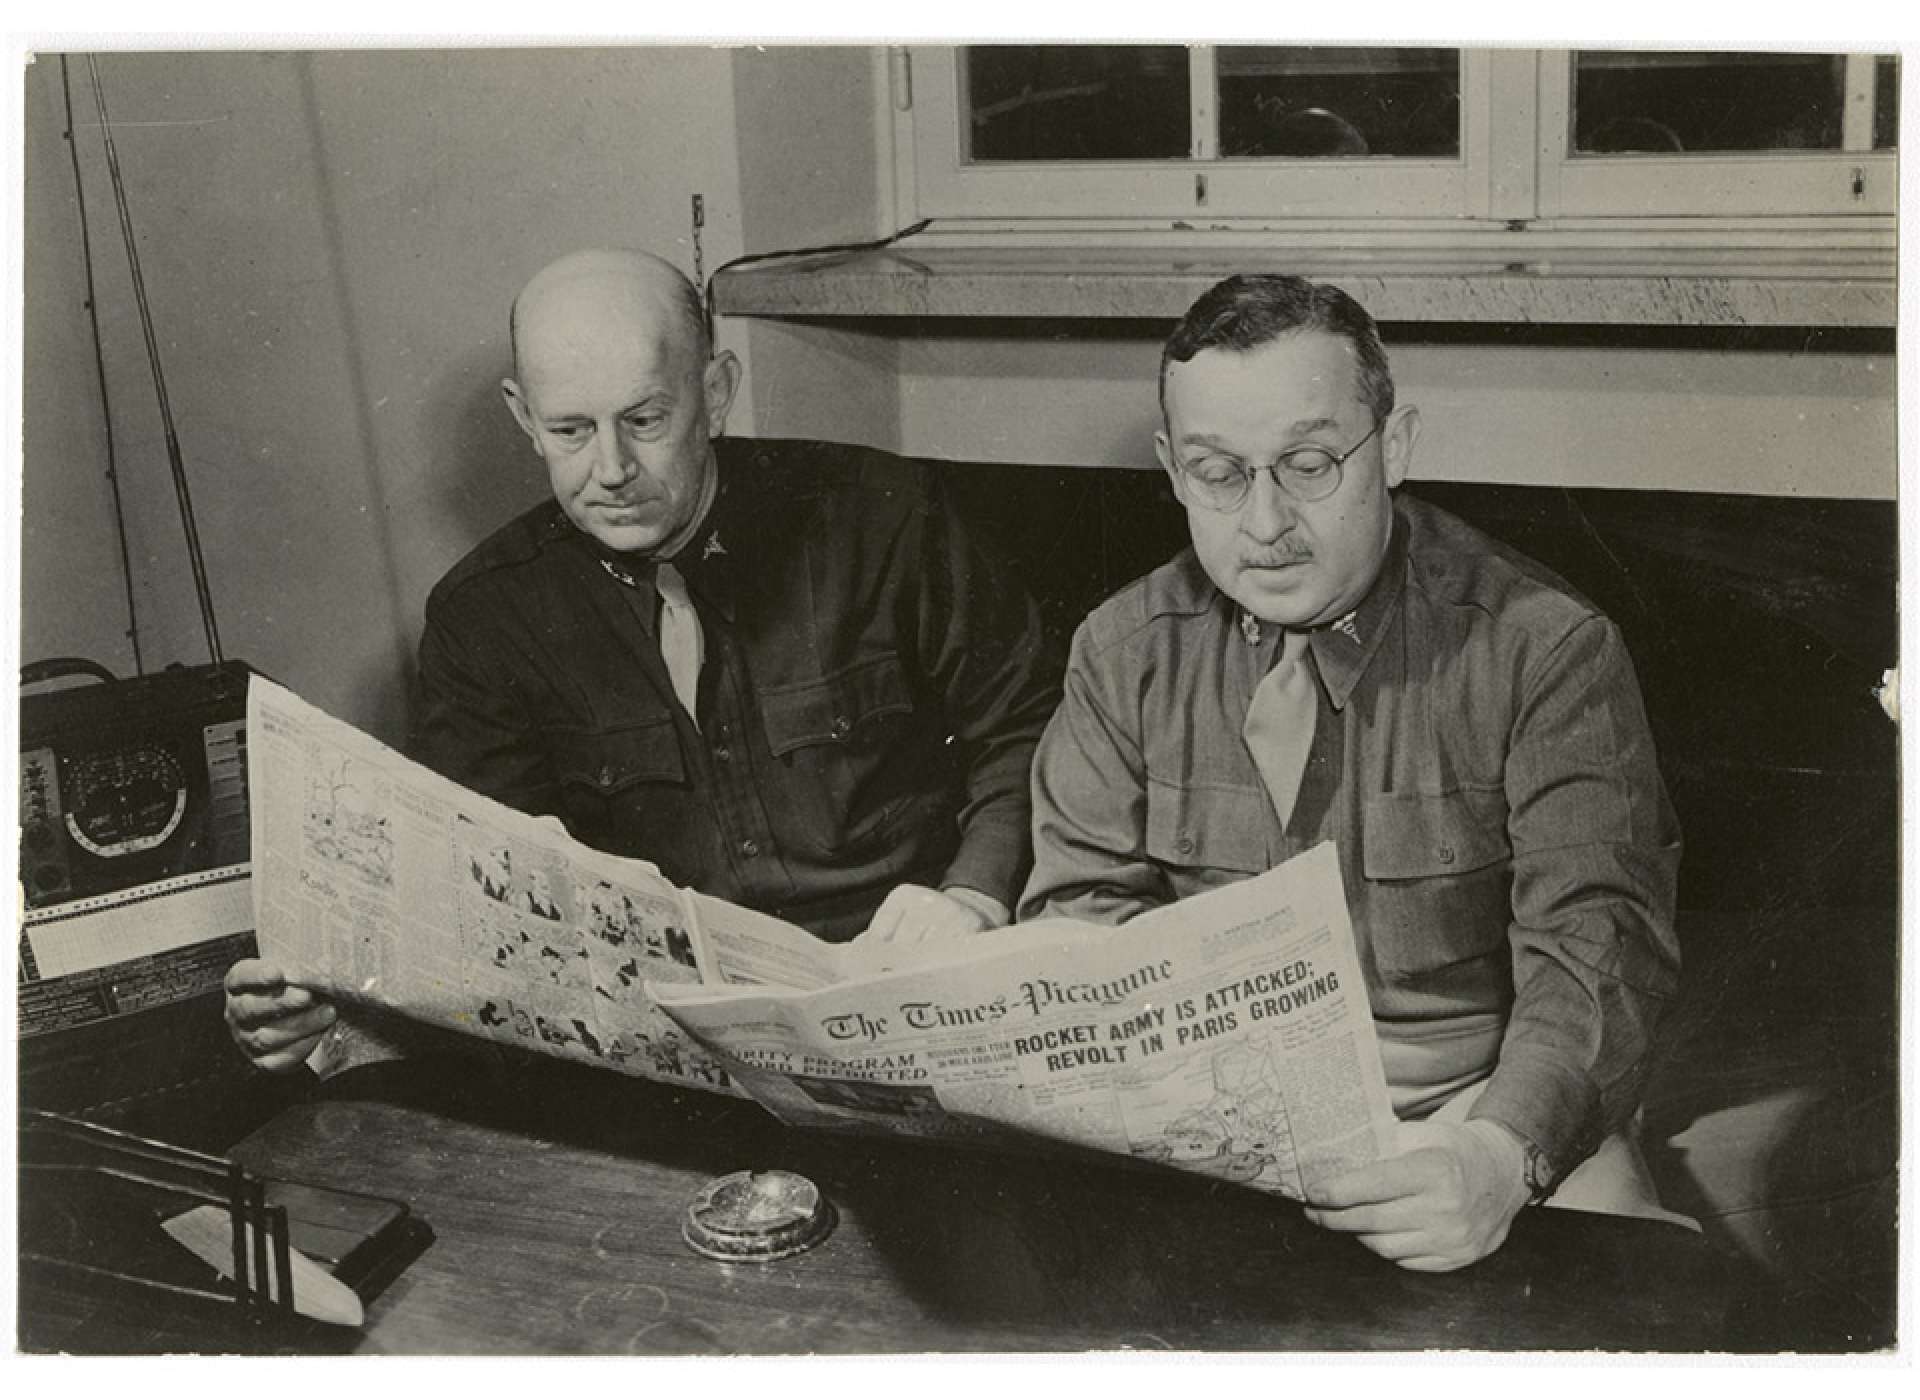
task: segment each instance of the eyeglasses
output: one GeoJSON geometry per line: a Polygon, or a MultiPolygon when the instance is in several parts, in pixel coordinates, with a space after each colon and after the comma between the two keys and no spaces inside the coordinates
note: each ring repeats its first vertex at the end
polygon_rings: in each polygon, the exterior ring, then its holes
{"type": "Polygon", "coordinates": [[[1197,502],[1218,513],[1236,512],[1248,499],[1256,472],[1270,470],[1277,485],[1297,501],[1310,503],[1325,499],[1341,486],[1343,465],[1380,431],[1382,422],[1377,421],[1371,430],[1343,454],[1320,446],[1305,445],[1283,452],[1269,467],[1249,467],[1232,458],[1212,454],[1179,464],[1197,502]]]}

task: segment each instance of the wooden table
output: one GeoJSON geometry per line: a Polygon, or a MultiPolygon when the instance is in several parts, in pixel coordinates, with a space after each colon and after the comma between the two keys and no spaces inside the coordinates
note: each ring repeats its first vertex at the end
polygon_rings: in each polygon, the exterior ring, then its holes
{"type": "Polygon", "coordinates": [[[789,1132],[755,1106],[555,1064],[502,1067],[426,1060],[345,1074],[244,1141],[234,1155],[259,1171],[404,1199],[432,1225],[437,1240],[370,1307],[361,1351],[459,1353],[821,1353],[1118,1349],[1323,1350],[1454,1348],[1720,1350],[1735,1280],[1729,1263],[1683,1228],[1549,1210],[1526,1211],[1499,1253],[1454,1275],[1411,1274],[1305,1222],[1296,1205],[1218,1182],[1101,1159],[1056,1158],[789,1132]],[[733,1170],[774,1166],[808,1174],[839,1209],[838,1229],[813,1252],[771,1264],[720,1264],[692,1254],[678,1234],[684,1205],[710,1177],[733,1170]]]}

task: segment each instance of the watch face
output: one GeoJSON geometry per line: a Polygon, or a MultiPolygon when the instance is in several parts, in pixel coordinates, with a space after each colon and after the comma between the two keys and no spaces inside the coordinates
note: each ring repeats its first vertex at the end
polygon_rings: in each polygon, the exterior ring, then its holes
{"type": "Polygon", "coordinates": [[[1551,1164],[1542,1150],[1529,1141],[1524,1148],[1524,1181],[1530,1192],[1532,1201],[1537,1204],[1550,1194],[1554,1184],[1551,1164]]]}

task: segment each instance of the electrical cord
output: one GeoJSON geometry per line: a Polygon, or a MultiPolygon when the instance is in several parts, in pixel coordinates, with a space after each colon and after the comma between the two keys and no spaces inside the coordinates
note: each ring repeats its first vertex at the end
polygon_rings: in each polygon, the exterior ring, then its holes
{"type": "Polygon", "coordinates": [[[798,258],[840,253],[853,253],[877,251],[911,237],[923,231],[934,222],[928,217],[875,240],[770,251],[739,256],[721,265],[706,282],[703,299],[707,332],[710,342],[714,334],[716,315],[714,288],[720,274],[739,266],[787,258],[798,258]]]}

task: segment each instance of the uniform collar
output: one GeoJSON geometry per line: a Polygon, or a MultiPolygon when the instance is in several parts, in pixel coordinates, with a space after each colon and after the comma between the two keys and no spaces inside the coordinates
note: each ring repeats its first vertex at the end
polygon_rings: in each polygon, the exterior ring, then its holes
{"type": "MultiPolygon", "coordinates": [[[[1359,605],[1341,618],[1310,630],[1309,643],[1316,669],[1334,708],[1341,711],[1380,647],[1405,585],[1408,526],[1396,507],[1388,547],[1374,579],[1359,605]]],[[[1253,647],[1270,642],[1277,656],[1279,628],[1257,622],[1244,608],[1235,607],[1237,637],[1253,647]]]]}
{"type": "MultiPolygon", "coordinates": [[[[716,449],[712,493],[700,521],[669,559],[679,569],[698,605],[714,608],[730,620],[734,617],[735,593],[727,524],[732,517],[729,486],[732,477],[721,453],[716,449]]],[[[660,556],[625,554],[603,548],[592,536],[573,527],[562,510],[555,506],[556,526],[571,534],[595,556],[603,572],[626,587],[651,594],[660,556]]]]}
{"type": "Polygon", "coordinates": [[[1310,645],[1321,680],[1335,709],[1341,711],[1380,648],[1405,587],[1408,525],[1396,506],[1389,545],[1378,572],[1360,604],[1346,616],[1310,633],[1310,645]]]}
{"type": "Polygon", "coordinates": [[[738,507],[742,498],[735,473],[729,470],[721,442],[715,442],[714,496],[701,521],[673,559],[699,604],[714,608],[731,621],[735,615],[736,581],[732,544],[738,521],[738,507]]]}

